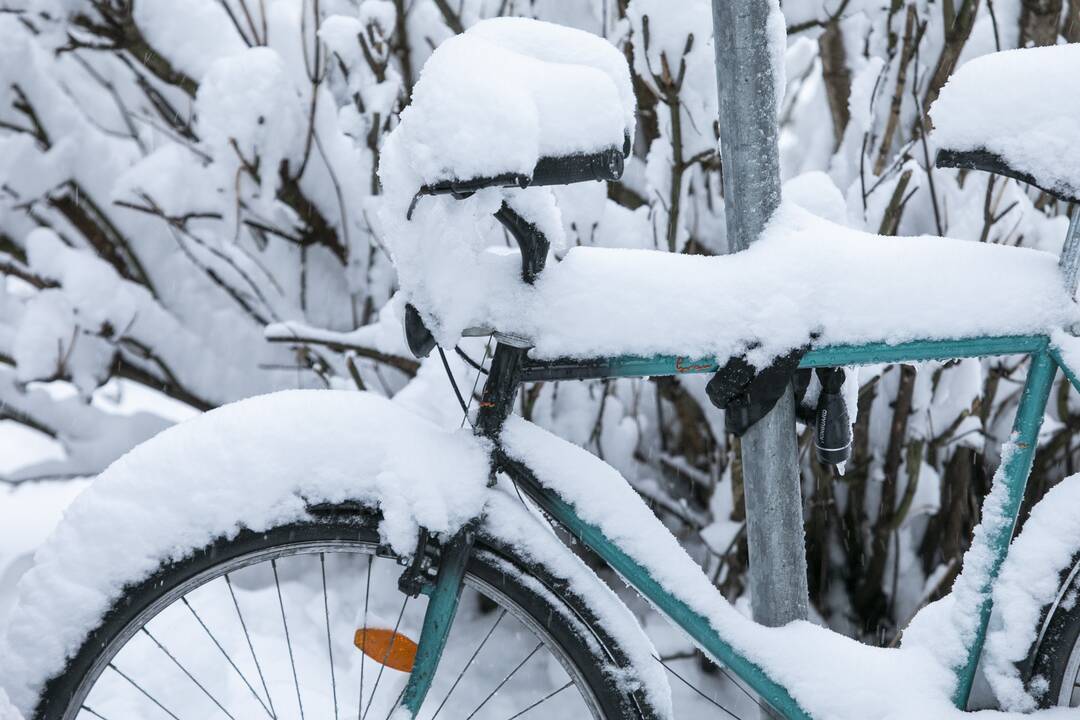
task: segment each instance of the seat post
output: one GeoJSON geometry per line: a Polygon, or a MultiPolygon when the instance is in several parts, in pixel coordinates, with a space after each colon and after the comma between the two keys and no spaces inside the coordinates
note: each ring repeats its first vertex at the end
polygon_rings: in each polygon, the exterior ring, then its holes
{"type": "Polygon", "coordinates": [[[1069,226],[1060,257],[1059,264],[1067,293],[1070,297],[1074,297],[1080,280],[1080,202],[1074,206],[1070,219],[1069,226]]]}

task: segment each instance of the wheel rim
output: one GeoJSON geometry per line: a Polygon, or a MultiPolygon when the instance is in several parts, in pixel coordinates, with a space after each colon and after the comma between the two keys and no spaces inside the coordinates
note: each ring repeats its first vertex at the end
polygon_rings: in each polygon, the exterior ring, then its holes
{"type": "Polygon", "coordinates": [[[1064,707],[1080,707],[1080,635],[1076,641],[1066,664],[1057,704],[1064,707]]]}
{"type": "MultiPolygon", "coordinates": [[[[63,716],[64,720],[144,718],[265,718],[283,720],[314,718],[386,720],[409,675],[390,666],[401,636],[417,640],[427,598],[408,599],[395,588],[401,565],[373,542],[360,539],[294,542],[255,550],[218,563],[161,594],[107,642],[79,684],[63,716]],[[362,628],[378,628],[397,633],[378,662],[362,628]],[[355,643],[369,645],[366,653],[341,641],[344,630],[355,628],[355,643]]],[[[546,629],[500,589],[471,573],[466,575],[462,604],[428,699],[417,718],[522,718],[565,715],[603,717],[599,703],[580,671],[546,629]],[[496,609],[486,614],[477,611],[477,595],[495,603],[496,609]]]]}

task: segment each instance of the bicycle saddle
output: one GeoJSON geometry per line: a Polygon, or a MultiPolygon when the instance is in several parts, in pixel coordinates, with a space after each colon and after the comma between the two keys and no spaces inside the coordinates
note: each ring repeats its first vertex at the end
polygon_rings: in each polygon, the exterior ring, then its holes
{"type": "Polygon", "coordinates": [[[466,197],[488,186],[517,188],[619,178],[635,127],[635,101],[625,57],[605,39],[581,30],[523,18],[496,18],[482,21],[440,45],[425,65],[409,106],[401,113],[401,124],[394,134],[414,175],[416,194],[466,197]]]}
{"type": "Polygon", "coordinates": [[[1031,184],[1064,201],[1080,201],[1080,162],[1066,160],[1080,155],[1080,44],[1003,51],[979,57],[963,65],[950,78],[929,112],[934,125],[932,138],[939,148],[936,166],[981,170],[996,173],[1031,184]]]}

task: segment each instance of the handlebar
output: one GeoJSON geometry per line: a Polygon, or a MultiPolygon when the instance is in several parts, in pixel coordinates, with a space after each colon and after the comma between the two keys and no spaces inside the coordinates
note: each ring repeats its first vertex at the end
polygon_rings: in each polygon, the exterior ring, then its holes
{"type": "Polygon", "coordinates": [[[418,195],[438,195],[449,194],[459,198],[465,198],[482,189],[493,187],[518,187],[563,185],[587,181],[606,181],[619,179],[624,169],[623,149],[614,146],[595,153],[540,158],[529,176],[517,173],[505,173],[494,176],[462,180],[454,179],[442,181],[423,186],[418,195]]]}
{"type": "MultiPolygon", "coordinates": [[[[610,181],[620,179],[624,169],[624,156],[630,151],[630,141],[628,136],[623,147],[610,147],[596,153],[540,158],[530,176],[514,173],[463,180],[446,180],[423,186],[414,198],[407,212],[409,219],[419,198],[424,195],[450,195],[459,199],[465,198],[482,189],[493,187],[518,187],[563,185],[587,181],[610,181]]],[[[545,266],[550,242],[539,227],[516,212],[507,202],[503,202],[494,215],[519,244],[522,257],[522,279],[531,285],[545,266]]],[[[409,303],[405,310],[405,332],[410,351],[417,357],[426,357],[435,346],[435,340],[417,309],[409,303]]]]}
{"type": "Polygon", "coordinates": [[[1036,178],[1029,174],[1013,168],[1001,156],[986,150],[960,151],[943,149],[938,151],[935,160],[935,166],[939,168],[952,168],[982,171],[1005,176],[1036,187],[1065,202],[1075,202],[1080,200],[1060,191],[1046,187],[1036,178]]]}

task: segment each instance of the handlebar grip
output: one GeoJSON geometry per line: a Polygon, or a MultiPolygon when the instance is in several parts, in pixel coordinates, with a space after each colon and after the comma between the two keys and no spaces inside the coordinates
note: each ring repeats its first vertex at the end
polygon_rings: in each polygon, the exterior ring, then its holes
{"type": "Polygon", "coordinates": [[[1014,168],[1001,156],[986,150],[979,150],[961,151],[946,149],[940,149],[937,154],[935,160],[935,167],[982,171],[1007,177],[1033,186],[1065,202],[1075,202],[1080,201],[1080,197],[1071,197],[1069,193],[1050,187],[1045,187],[1046,183],[1027,173],[1014,168]]]}
{"type": "Polygon", "coordinates": [[[541,158],[535,166],[530,184],[539,186],[562,185],[588,181],[612,181],[620,178],[624,169],[624,160],[621,148],[612,147],[596,153],[541,158]]]}
{"type": "Polygon", "coordinates": [[[459,180],[455,179],[440,181],[422,187],[418,195],[440,195],[449,194],[459,198],[465,198],[482,189],[493,187],[518,187],[563,185],[587,181],[606,181],[619,179],[624,169],[623,149],[613,146],[595,153],[540,158],[530,176],[514,173],[505,173],[494,176],[459,180]]]}

